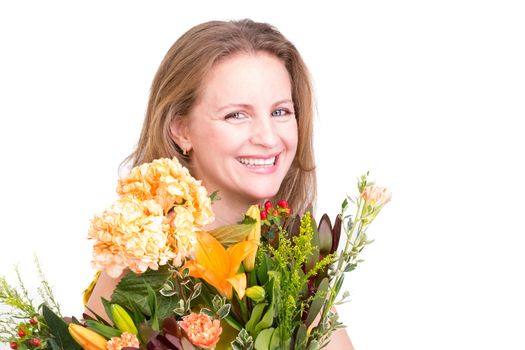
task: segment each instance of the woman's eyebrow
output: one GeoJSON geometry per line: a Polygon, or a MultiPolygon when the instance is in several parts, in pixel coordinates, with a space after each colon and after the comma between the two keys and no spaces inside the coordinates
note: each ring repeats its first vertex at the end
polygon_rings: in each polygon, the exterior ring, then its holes
{"type": "Polygon", "coordinates": [[[293,101],[290,99],[285,99],[278,101],[273,104],[273,106],[274,106],[284,103],[291,103],[293,106],[293,101]]]}
{"type": "Polygon", "coordinates": [[[239,108],[244,108],[248,109],[252,108],[252,106],[248,104],[238,103],[230,103],[220,108],[215,112],[218,113],[226,109],[234,107],[239,108]]]}
{"type": "MultiPolygon", "coordinates": [[[[239,108],[252,109],[253,107],[252,105],[243,103],[230,103],[220,108],[215,112],[218,113],[224,110],[224,109],[233,108],[231,107],[239,108]]],[[[284,103],[292,103],[293,105],[293,101],[290,99],[282,99],[284,100],[280,100],[272,104],[274,105],[271,106],[275,106],[284,103]]]]}

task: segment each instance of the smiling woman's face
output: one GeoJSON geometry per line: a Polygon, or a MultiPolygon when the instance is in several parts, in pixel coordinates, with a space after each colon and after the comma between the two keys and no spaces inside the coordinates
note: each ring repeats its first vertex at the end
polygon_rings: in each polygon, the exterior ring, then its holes
{"type": "Polygon", "coordinates": [[[201,180],[210,193],[218,189],[220,197],[245,202],[255,202],[275,195],[291,165],[296,152],[298,139],[296,122],[292,98],[290,77],[283,63],[275,56],[264,53],[234,55],[214,66],[203,83],[203,88],[196,104],[188,116],[186,133],[188,144],[192,148],[191,159],[193,176],[201,180]]]}

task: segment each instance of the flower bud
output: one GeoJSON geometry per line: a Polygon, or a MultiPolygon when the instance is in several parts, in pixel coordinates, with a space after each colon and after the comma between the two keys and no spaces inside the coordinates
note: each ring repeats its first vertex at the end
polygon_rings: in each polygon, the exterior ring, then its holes
{"type": "Polygon", "coordinates": [[[133,321],[129,315],[124,308],[117,304],[111,304],[111,313],[116,326],[119,330],[130,333],[136,335],[139,333],[133,321]]]}
{"type": "MultiPolygon", "coordinates": [[[[257,245],[260,241],[261,233],[261,215],[257,206],[258,205],[252,205],[245,214],[252,218],[257,222],[253,224],[253,227],[247,237],[247,240],[253,240],[257,242],[257,245]]],[[[255,261],[257,250],[255,250],[245,258],[243,262],[244,264],[245,271],[249,272],[253,270],[255,266],[255,261]]]]}
{"type": "Polygon", "coordinates": [[[97,333],[82,326],[77,324],[72,323],[68,326],[68,330],[73,339],[84,349],[89,350],[107,350],[107,340],[102,336],[97,333]]]}
{"type": "Polygon", "coordinates": [[[246,289],[245,294],[251,299],[256,302],[260,302],[264,300],[265,298],[265,291],[263,287],[259,286],[253,286],[246,289]]]}

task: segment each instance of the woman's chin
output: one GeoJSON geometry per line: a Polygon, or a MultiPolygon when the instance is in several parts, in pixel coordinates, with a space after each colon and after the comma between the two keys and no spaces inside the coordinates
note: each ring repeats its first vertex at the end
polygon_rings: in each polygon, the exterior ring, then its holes
{"type": "Polygon", "coordinates": [[[252,199],[252,201],[257,202],[270,198],[274,197],[277,193],[279,189],[278,187],[276,188],[262,188],[258,187],[260,188],[256,188],[250,189],[251,190],[245,192],[246,196],[247,197],[252,199]]]}

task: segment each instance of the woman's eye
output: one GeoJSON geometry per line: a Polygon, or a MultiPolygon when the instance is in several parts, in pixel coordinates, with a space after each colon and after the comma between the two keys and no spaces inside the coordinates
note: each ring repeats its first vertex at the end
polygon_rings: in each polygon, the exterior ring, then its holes
{"type": "Polygon", "coordinates": [[[282,109],[278,109],[272,112],[272,116],[280,117],[285,116],[291,113],[286,109],[280,108],[282,109]]]}
{"type": "Polygon", "coordinates": [[[230,114],[225,117],[225,120],[230,120],[228,119],[236,120],[243,119],[245,117],[243,113],[239,112],[235,112],[230,114]]]}

